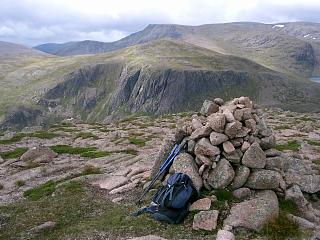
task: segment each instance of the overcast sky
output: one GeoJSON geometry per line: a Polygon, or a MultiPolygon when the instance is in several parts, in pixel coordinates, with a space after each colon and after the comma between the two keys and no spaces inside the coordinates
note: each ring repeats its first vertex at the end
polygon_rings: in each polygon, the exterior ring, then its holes
{"type": "Polygon", "coordinates": [[[0,0],[0,40],[20,43],[30,46],[48,42],[61,42],[85,40],[112,41],[117,40],[131,33],[141,30],[151,23],[170,23],[190,25],[198,25],[202,24],[241,21],[251,21],[269,23],[292,21],[303,21],[320,22],[320,0],[157,0],[42,0],[0,0]]]}

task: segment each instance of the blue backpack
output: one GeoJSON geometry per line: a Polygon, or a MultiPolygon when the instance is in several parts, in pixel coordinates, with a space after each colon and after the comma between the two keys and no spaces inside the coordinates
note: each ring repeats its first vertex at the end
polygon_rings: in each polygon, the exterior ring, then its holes
{"type": "Polygon", "coordinates": [[[189,176],[183,173],[176,173],[169,177],[166,185],[161,187],[155,194],[152,199],[151,206],[142,209],[135,213],[134,212],[134,216],[138,216],[146,212],[151,213],[154,219],[172,224],[176,224],[182,222],[187,215],[190,204],[198,197],[198,192],[194,187],[192,181],[189,176]]]}

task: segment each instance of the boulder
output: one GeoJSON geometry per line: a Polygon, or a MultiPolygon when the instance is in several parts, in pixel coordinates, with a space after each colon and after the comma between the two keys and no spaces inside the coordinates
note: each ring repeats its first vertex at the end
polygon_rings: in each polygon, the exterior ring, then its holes
{"type": "Polygon", "coordinates": [[[222,133],[224,132],[225,125],[226,123],[225,115],[222,113],[213,113],[215,114],[211,114],[207,119],[209,125],[214,131],[222,133]]]}
{"type": "Polygon", "coordinates": [[[251,190],[248,188],[247,188],[243,187],[245,188],[240,188],[233,191],[233,193],[232,193],[235,198],[238,199],[245,199],[251,196],[251,190]]]}
{"type": "Polygon", "coordinates": [[[213,162],[210,158],[204,155],[200,154],[196,154],[196,156],[197,160],[201,162],[202,163],[207,166],[211,166],[213,162]]]}
{"type": "Polygon", "coordinates": [[[203,184],[202,179],[198,172],[198,168],[193,158],[190,154],[186,153],[182,153],[180,154],[179,154],[173,163],[172,168],[177,172],[181,172],[186,174],[191,178],[193,183],[195,187],[198,191],[202,188],[203,184]]]}
{"type": "Polygon", "coordinates": [[[235,113],[233,114],[236,120],[241,121],[243,116],[243,110],[241,109],[237,109],[233,112],[235,113]]]}
{"type": "Polygon", "coordinates": [[[303,195],[301,191],[301,190],[298,185],[293,185],[292,187],[286,190],[285,195],[285,199],[288,199],[294,202],[300,209],[305,209],[308,204],[308,202],[303,195]]]}
{"type": "Polygon", "coordinates": [[[255,132],[256,128],[257,129],[256,121],[253,119],[247,119],[249,120],[245,120],[245,127],[251,130],[252,133],[255,132]]]}
{"type": "Polygon", "coordinates": [[[241,122],[237,121],[229,123],[226,124],[224,133],[230,138],[231,138],[231,139],[236,137],[238,130],[240,130],[242,126],[241,122]]]}
{"type": "Polygon", "coordinates": [[[216,240],[235,240],[235,237],[233,233],[229,231],[225,230],[219,230],[217,234],[216,240]]]}
{"type": "Polygon", "coordinates": [[[236,168],[235,172],[235,176],[231,185],[231,189],[236,189],[242,187],[246,182],[250,174],[250,169],[248,167],[241,165],[240,166],[236,168]]]}
{"type": "Polygon", "coordinates": [[[26,152],[20,157],[20,160],[25,161],[29,161],[44,162],[48,162],[53,161],[51,160],[59,155],[53,151],[49,148],[44,146],[39,146],[31,149],[30,149],[26,152]]]}
{"type": "Polygon", "coordinates": [[[196,140],[204,137],[208,137],[212,131],[212,129],[207,125],[199,128],[198,128],[193,132],[192,133],[190,137],[191,140],[196,140]]]}
{"type": "Polygon", "coordinates": [[[260,145],[263,150],[272,149],[270,148],[275,148],[276,146],[276,139],[274,135],[270,135],[272,136],[261,138],[261,140],[260,145]]]}
{"type": "Polygon", "coordinates": [[[258,143],[256,143],[256,142],[252,144],[244,154],[242,160],[242,164],[248,167],[253,168],[264,168],[265,166],[266,160],[266,156],[264,152],[261,148],[258,143]]]}
{"type": "Polygon", "coordinates": [[[276,149],[272,148],[271,149],[265,150],[266,156],[267,157],[276,157],[281,156],[281,151],[280,151],[276,149]]]}
{"type": "Polygon", "coordinates": [[[260,169],[255,169],[257,170],[252,171],[249,176],[247,181],[244,186],[251,188],[252,189],[276,189],[279,187],[281,179],[282,179],[281,175],[277,172],[276,171],[260,169]]]}
{"type": "Polygon", "coordinates": [[[240,163],[241,158],[243,155],[243,154],[240,149],[235,149],[235,151],[231,152],[233,153],[228,154],[224,152],[223,151],[223,156],[229,161],[233,163],[240,163]]]}
{"type": "Polygon", "coordinates": [[[235,122],[236,120],[233,115],[231,111],[229,110],[231,109],[225,109],[223,112],[223,113],[225,116],[227,122],[232,123],[230,122],[235,122]]]}
{"type": "Polygon", "coordinates": [[[215,156],[219,154],[220,154],[220,149],[217,147],[212,145],[208,139],[206,138],[202,138],[196,143],[195,148],[195,154],[199,154],[209,156],[215,156]]]}
{"type": "Polygon", "coordinates": [[[267,156],[266,161],[265,169],[272,170],[277,170],[286,171],[288,168],[288,162],[285,158],[281,157],[268,157],[267,156]]]}
{"type": "Polygon", "coordinates": [[[209,210],[211,206],[211,199],[209,198],[203,198],[201,199],[200,199],[196,201],[190,206],[189,211],[194,211],[205,210],[209,210]]]}
{"type": "Polygon", "coordinates": [[[235,149],[233,145],[230,141],[227,141],[223,143],[223,147],[224,153],[225,151],[228,155],[229,154],[235,151],[235,149]]]}
{"type": "Polygon", "coordinates": [[[220,98],[216,98],[214,99],[214,103],[215,103],[220,106],[222,106],[224,104],[224,100],[220,98]]]}
{"type": "Polygon", "coordinates": [[[211,210],[209,211],[202,211],[198,213],[194,216],[193,225],[193,229],[196,230],[201,230],[199,229],[211,231],[215,229],[216,229],[219,212],[218,210],[211,210]]]}
{"type": "Polygon", "coordinates": [[[241,151],[244,152],[246,152],[250,146],[250,143],[246,141],[244,141],[241,147],[241,151]]]}
{"type": "Polygon", "coordinates": [[[219,105],[218,105],[215,103],[211,101],[207,100],[205,100],[200,111],[201,114],[205,116],[208,116],[219,111],[219,105]]]}
{"type": "Polygon", "coordinates": [[[320,175],[302,175],[295,173],[286,173],[285,180],[287,184],[287,185],[291,186],[292,185],[298,185],[303,192],[312,193],[318,193],[316,192],[320,191],[320,175]]]}
{"type": "Polygon", "coordinates": [[[210,140],[211,144],[215,146],[219,145],[224,142],[228,140],[228,136],[227,136],[224,134],[215,132],[211,132],[210,136],[210,140]]]}
{"type": "Polygon", "coordinates": [[[238,99],[239,104],[242,104],[243,105],[247,108],[252,108],[253,106],[253,105],[249,97],[245,97],[243,96],[238,99]]]}
{"type": "Polygon", "coordinates": [[[210,172],[207,180],[210,186],[211,186],[215,189],[219,189],[224,188],[229,185],[232,181],[234,177],[235,173],[230,163],[225,159],[221,159],[217,164],[216,168],[212,169],[211,172],[210,172]]]}
{"type": "Polygon", "coordinates": [[[279,207],[278,200],[276,195],[273,191],[269,190],[264,190],[266,191],[261,191],[257,193],[255,197],[251,199],[237,204],[232,207],[230,211],[230,215],[224,220],[224,225],[229,225],[233,227],[242,227],[256,231],[260,231],[266,223],[278,217],[279,211],[279,207]]]}
{"type": "MultiPolygon", "coordinates": [[[[311,229],[312,230],[316,228],[316,225],[315,224],[311,222],[306,219],[296,216],[292,214],[289,214],[287,215],[289,219],[290,219],[294,222],[298,224],[301,228],[307,229],[311,229]]],[[[316,237],[315,240],[317,239],[316,237]]]]}
{"type": "Polygon", "coordinates": [[[193,130],[193,131],[199,128],[202,128],[203,126],[203,125],[199,119],[195,118],[193,120],[192,118],[191,126],[193,130]]]}

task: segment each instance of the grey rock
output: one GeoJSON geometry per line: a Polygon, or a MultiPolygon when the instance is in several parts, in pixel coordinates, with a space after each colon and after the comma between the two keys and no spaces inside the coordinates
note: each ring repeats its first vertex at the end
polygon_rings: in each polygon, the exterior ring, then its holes
{"type": "Polygon", "coordinates": [[[235,240],[235,237],[233,233],[229,231],[225,230],[219,230],[217,234],[216,240],[235,240]]]}
{"type": "Polygon", "coordinates": [[[220,189],[225,187],[229,185],[232,181],[234,177],[235,173],[230,163],[225,159],[221,159],[217,164],[216,168],[210,171],[209,175],[207,180],[210,185],[211,186],[215,189],[220,189]]]}
{"type": "Polygon", "coordinates": [[[199,119],[195,118],[193,118],[191,124],[191,128],[192,126],[193,131],[199,128],[202,128],[203,126],[203,125],[199,119]]]}
{"type": "Polygon", "coordinates": [[[4,163],[5,160],[0,156],[0,164],[4,163]]]}
{"type": "Polygon", "coordinates": [[[316,225],[315,224],[311,222],[306,219],[296,216],[292,214],[289,214],[287,215],[289,219],[290,219],[294,222],[298,224],[301,228],[307,229],[311,229],[311,230],[316,228],[316,225]]]}
{"type": "Polygon", "coordinates": [[[310,165],[305,162],[301,159],[296,157],[297,156],[290,156],[285,158],[287,162],[288,166],[288,172],[293,172],[302,175],[309,175],[312,171],[312,169],[310,165]]]}
{"type": "Polygon", "coordinates": [[[193,132],[192,133],[190,137],[191,140],[196,140],[204,137],[208,137],[212,131],[212,129],[208,126],[207,125],[205,126],[198,128],[193,132]]]}
{"type": "Polygon", "coordinates": [[[259,131],[260,135],[264,137],[268,137],[272,135],[273,135],[273,131],[270,129],[266,129],[262,131],[259,131]]]}
{"type": "Polygon", "coordinates": [[[227,136],[224,134],[216,132],[211,132],[210,136],[210,140],[211,144],[215,146],[219,145],[224,142],[228,140],[228,136],[227,136]]]}
{"type": "Polygon", "coordinates": [[[256,132],[254,131],[258,128],[257,127],[256,123],[254,119],[248,119],[246,120],[245,121],[245,126],[251,130],[251,132],[256,132]]]}
{"type": "Polygon", "coordinates": [[[189,211],[196,211],[205,210],[209,210],[211,206],[211,202],[212,202],[210,198],[203,198],[198,200],[193,203],[192,204],[189,209],[189,211]]]}
{"type": "Polygon", "coordinates": [[[243,114],[243,110],[241,109],[236,109],[234,112],[234,116],[236,120],[241,121],[242,121],[243,114]]]}
{"type": "Polygon", "coordinates": [[[285,178],[287,185],[298,185],[303,192],[311,193],[315,193],[319,191],[320,191],[320,175],[302,175],[295,173],[286,173],[285,178]]]}
{"type": "Polygon", "coordinates": [[[236,189],[242,187],[246,182],[250,174],[250,169],[248,167],[241,165],[237,167],[235,171],[235,176],[232,183],[230,187],[232,189],[236,189]]]}
{"type": "Polygon", "coordinates": [[[280,183],[282,177],[281,176],[278,172],[270,170],[258,169],[260,170],[255,170],[251,172],[246,183],[245,182],[245,186],[250,188],[253,189],[276,189],[279,187],[280,183]]]}
{"type": "Polygon", "coordinates": [[[238,99],[240,105],[241,104],[243,105],[247,108],[252,108],[253,106],[252,102],[249,97],[245,97],[243,96],[238,99]]]}
{"type": "Polygon", "coordinates": [[[34,234],[41,233],[41,232],[46,231],[50,229],[52,229],[56,226],[56,222],[50,221],[48,221],[46,222],[31,229],[30,228],[30,232],[34,234]]]}
{"type": "Polygon", "coordinates": [[[214,99],[214,103],[215,103],[220,106],[222,106],[224,104],[224,100],[220,98],[216,98],[214,99]]]}
{"type": "Polygon", "coordinates": [[[280,151],[276,149],[272,148],[271,149],[265,150],[266,156],[267,157],[276,157],[281,156],[281,151],[280,151]]]}
{"type": "Polygon", "coordinates": [[[245,108],[241,109],[243,110],[243,115],[242,120],[245,120],[243,121],[250,119],[254,118],[253,117],[252,113],[252,109],[250,108],[245,108]]]}
{"type": "Polygon", "coordinates": [[[223,225],[229,225],[235,227],[242,227],[253,230],[258,231],[262,229],[265,224],[274,219],[278,217],[279,213],[279,209],[278,200],[276,195],[273,191],[267,190],[258,192],[254,198],[237,204],[231,208],[229,216],[225,220],[223,225]]]}
{"type": "Polygon", "coordinates": [[[240,163],[241,159],[243,155],[242,151],[239,149],[235,149],[235,151],[229,154],[228,154],[224,152],[223,151],[223,156],[229,161],[233,163],[240,163]]]}
{"type": "Polygon", "coordinates": [[[250,147],[250,143],[246,141],[244,141],[241,147],[241,151],[244,152],[246,152],[249,147],[250,147]]]}
{"type": "Polygon", "coordinates": [[[230,141],[227,141],[223,143],[223,147],[224,153],[225,151],[228,155],[229,154],[235,151],[235,149],[233,145],[230,141]]]}
{"type": "Polygon", "coordinates": [[[230,122],[235,122],[236,120],[233,115],[233,113],[229,110],[231,109],[225,109],[223,112],[223,113],[225,116],[227,122],[232,123],[230,122]]]}
{"type": "Polygon", "coordinates": [[[238,130],[240,130],[242,126],[241,122],[237,121],[230,123],[228,123],[226,124],[224,133],[230,138],[232,138],[236,137],[238,130]]]}
{"type": "Polygon", "coordinates": [[[272,149],[270,148],[275,148],[276,146],[276,139],[274,135],[270,135],[272,136],[261,138],[261,140],[260,145],[263,150],[272,149]]]}
{"type": "Polygon", "coordinates": [[[194,151],[195,146],[196,142],[193,140],[189,140],[187,144],[188,149],[186,150],[190,153],[193,153],[194,151]]]}
{"type": "Polygon", "coordinates": [[[235,139],[231,139],[230,141],[233,145],[235,147],[240,147],[242,144],[244,140],[242,139],[244,138],[233,138],[235,139]]]}
{"type": "Polygon", "coordinates": [[[166,239],[159,236],[153,235],[147,235],[145,236],[137,237],[133,238],[129,238],[126,240],[166,240],[166,239]]]}
{"type": "Polygon", "coordinates": [[[272,170],[279,170],[286,171],[288,168],[288,162],[285,158],[281,157],[268,157],[267,159],[266,157],[266,162],[265,169],[272,170]]]}
{"type": "Polygon", "coordinates": [[[52,159],[58,156],[58,154],[54,152],[49,148],[44,146],[40,146],[30,149],[26,152],[20,157],[20,160],[25,161],[29,161],[44,162],[48,162],[52,161],[52,159]]]}
{"type": "Polygon", "coordinates": [[[216,229],[219,212],[218,210],[211,210],[209,211],[202,211],[198,213],[194,216],[193,225],[193,229],[196,230],[201,230],[199,229],[210,231],[216,229]]]}
{"type": "Polygon", "coordinates": [[[251,130],[252,129],[250,129],[246,127],[240,127],[242,128],[238,130],[235,137],[239,138],[243,138],[246,137],[251,130]]]}
{"type": "Polygon", "coordinates": [[[207,157],[204,155],[197,153],[196,155],[197,159],[201,161],[201,163],[202,163],[207,166],[211,166],[213,162],[209,157],[207,157]]]}
{"type": "Polygon", "coordinates": [[[225,126],[226,122],[225,115],[222,113],[213,113],[215,114],[211,114],[207,119],[209,125],[214,131],[218,132],[223,133],[225,126]]]}
{"type": "Polygon", "coordinates": [[[242,160],[242,164],[248,167],[253,168],[264,168],[265,166],[266,160],[266,156],[264,152],[261,148],[258,143],[253,143],[244,154],[242,160]]]}
{"type": "Polygon", "coordinates": [[[202,138],[196,143],[195,150],[195,154],[199,154],[209,156],[215,156],[219,154],[221,152],[219,148],[215,146],[213,146],[207,138],[202,138]]]}
{"type": "Polygon", "coordinates": [[[292,187],[286,190],[285,195],[285,199],[288,199],[292,201],[301,209],[305,209],[308,204],[308,202],[303,195],[301,190],[298,185],[293,185],[292,187]]]}
{"type": "Polygon", "coordinates": [[[181,172],[187,174],[191,179],[195,187],[198,191],[202,188],[203,184],[202,179],[199,174],[198,172],[198,168],[193,158],[190,154],[186,153],[182,153],[180,154],[179,154],[173,163],[172,168],[177,172],[181,172]]]}
{"type": "Polygon", "coordinates": [[[243,187],[245,188],[240,188],[233,191],[233,193],[232,193],[235,198],[240,199],[245,199],[251,196],[251,190],[248,188],[247,188],[243,187]]]}
{"type": "Polygon", "coordinates": [[[215,103],[211,101],[207,100],[205,100],[200,111],[201,114],[205,116],[208,116],[219,111],[219,105],[218,105],[215,103]]]}

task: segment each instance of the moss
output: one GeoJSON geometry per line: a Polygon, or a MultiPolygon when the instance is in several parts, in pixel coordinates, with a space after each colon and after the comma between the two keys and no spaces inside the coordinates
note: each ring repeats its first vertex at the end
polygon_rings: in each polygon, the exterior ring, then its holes
{"type": "Polygon", "coordinates": [[[291,140],[286,144],[280,144],[276,145],[276,149],[280,151],[288,150],[295,151],[295,152],[299,151],[300,145],[296,140],[291,140]]]}
{"type": "Polygon", "coordinates": [[[302,239],[302,234],[303,234],[299,227],[299,225],[288,218],[286,214],[282,213],[280,213],[279,217],[265,225],[261,232],[261,234],[267,237],[268,239],[273,240],[296,239],[302,239]]]}
{"type": "Polygon", "coordinates": [[[58,183],[53,181],[49,181],[43,184],[38,187],[28,190],[24,192],[24,197],[25,197],[30,200],[35,201],[41,199],[42,197],[51,195],[55,190],[55,188],[57,184],[58,183]]]}
{"type": "Polygon", "coordinates": [[[16,186],[20,187],[25,185],[25,181],[23,180],[17,180],[15,183],[16,186]]]}
{"type": "Polygon", "coordinates": [[[83,154],[89,152],[95,151],[98,149],[95,147],[74,147],[67,145],[58,145],[54,146],[49,147],[55,152],[59,154],[83,154]]]}
{"type": "Polygon", "coordinates": [[[140,138],[136,137],[132,136],[134,137],[129,137],[129,141],[132,145],[133,144],[140,146],[145,146],[145,145],[147,141],[147,140],[140,138]]]}
{"type": "Polygon", "coordinates": [[[320,146],[320,142],[318,141],[311,140],[307,140],[307,142],[309,145],[320,146]]]}
{"type": "Polygon", "coordinates": [[[82,175],[88,175],[95,174],[99,174],[101,173],[100,169],[94,166],[90,165],[86,165],[83,170],[81,174],[82,175]]]}
{"type": "Polygon", "coordinates": [[[18,158],[24,154],[28,149],[29,148],[23,147],[19,148],[17,148],[11,151],[3,152],[0,153],[0,155],[3,159],[7,159],[18,158]]]}
{"type": "Polygon", "coordinates": [[[86,139],[90,138],[95,139],[99,139],[98,136],[97,136],[90,132],[81,132],[76,135],[75,139],[79,138],[86,139]]]}

